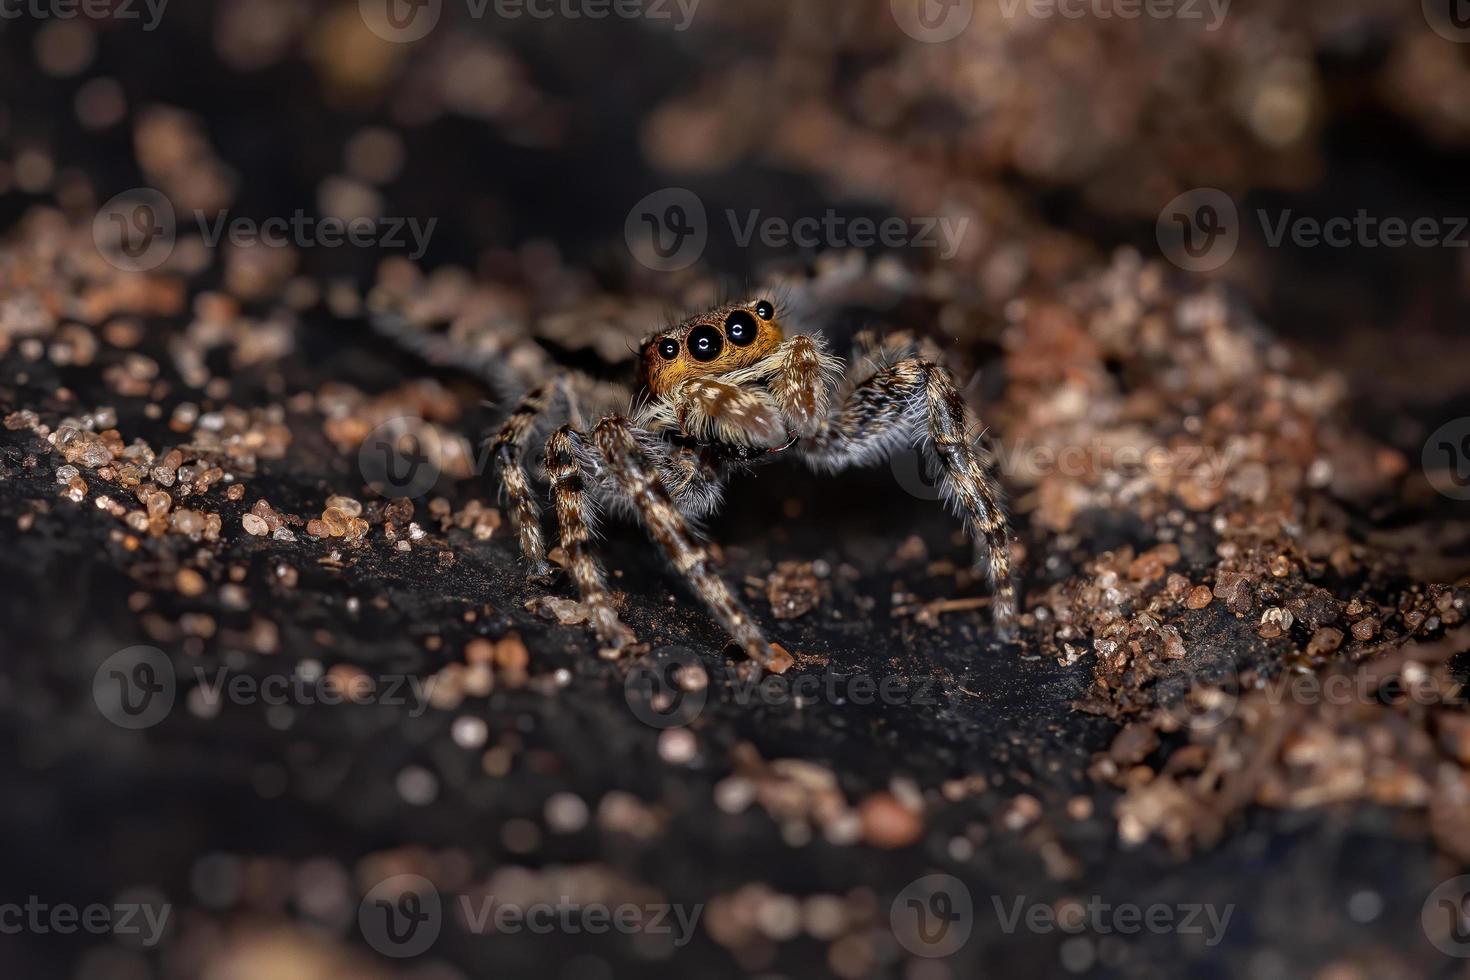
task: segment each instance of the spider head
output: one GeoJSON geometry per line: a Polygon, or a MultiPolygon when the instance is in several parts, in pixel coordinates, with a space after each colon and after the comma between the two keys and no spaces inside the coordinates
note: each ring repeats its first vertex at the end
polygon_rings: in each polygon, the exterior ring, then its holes
{"type": "Polygon", "coordinates": [[[655,397],[664,395],[680,382],[693,377],[720,375],[750,367],[775,351],[784,338],[776,308],[770,300],[757,300],[749,303],[726,306],[692,317],[674,328],[652,335],[640,348],[640,374],[644,385],[655,397]]]}

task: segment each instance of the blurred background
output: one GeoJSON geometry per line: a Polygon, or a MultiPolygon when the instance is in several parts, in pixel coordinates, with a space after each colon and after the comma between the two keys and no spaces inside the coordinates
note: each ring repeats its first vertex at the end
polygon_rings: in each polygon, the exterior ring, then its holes
{"type": "MultiPolygon", "coordinates": [[[[1370,414],[1384,397],[1420,405],[1442,394],[1457,357],[1440,355],[1462,341],[1467,248],[1268,247],[1254,207],[1322,220],[1342,214],[1445,219],[1466,210],[1461,170],[1470,122],[1470,86],[1453,1],[1169,3],[1168,16],[1125,17],[1085,4],[972,2],[918,4],[691,0],[609,7],[424,0],[364,12],[351,4],[253,1],[132,5],[95,0],[96,16],[36,16],[19,0],[5,22],[4,215],[13,222],[41,199],[86,216],[124,189],[157,186],[179,207],[254,219],[294,214],[435,219],[422,264],[506,279],[533,262],[570,266],[577,281],[543,300],[571,306],[591,288],[676,293],[629,259],[622,228],[635,202],[665,187],[688,187],[705,203],[713,228],[703,259],[722,276],[748,281],[773,265],[809,262],[817,249],[735,241],[725,209],[790,220],[831,207],[848,216],[946,215],[971,221],[947,273],[974,279],[996,303],[1050,283],[1121,244],[1156,252],[1155,226],[1168,202],[1195,188],[1219,188],[1247,209],[1239,256],[1210,274],[1241,288],[1271,326],[1354,372],[1370,414]]],[[[306,249],[249,274],[285,279],[295,272],[367,286],[384,258],[418,249],[306,249]]],[[[256,265],[226,249],[219,275],[256,265]]],[[[932,261],[931,250],[908,249],[907,262],[932,261]]]]}
{"type": "MultiPolygon", "coordinates": [[[[974,403],[999,430],[1074,443],[1089,418],[1157,436],[1226,428],[1259,468],[1221,496],[1170,487],[1221,541],[1271,508],[1398,553],[1392,561],[1293,554],[1293,569],[1345,602],[1370,593],[1407,619],[1420,583],[1464,581],[1463,498],[1432,492],[1419,467],[1429,433],[1470,413],[1470,12],[1453,0],[714,0],[0,0],[0,343],[7,436],[89,412],[86,430],[144,436],[192,461],[202,411],[232,462],[258,475],[280,512],[318,513],[328,492],[365,497],[356,451],[373,425],[407,410],[474,440],[505,412],[494,394],[438,371],[442,386],[414,386],[430,368],[372,331],[370,311],[387,309],[478,350],[527,384],[559,363],[617,378],[640,337],[682,311],[767,289],[839,344],[861,327],[914,328],[947,350],[974,403]],[[1144,314],[1176,303],[1200,330],[1160,327],[1144,314]],[[1383,220],[1426,229],[1423,242],[1385,243],[1383,220]],[[1348,220],[1353,228],[1325,246],[1309,227],[1348,220]]],[[[841,847],[814,855],[765,826],[750,845],[778,891],[737,891],[744,852],[723,822],[716,923],[687,950],[454,941],[400,963],[354,927],[359,891],[436,853],[436,882],[478,880],[518,861],[542,870],[596,859],[593,881],[496,879],[500,892],[640,895],[641,880],[690,902],[715,900],[702,870],[714,780],[753,768],[741,745],[832,766],[779,776],[794,798],[882,793],[906,814],[892,775],[918,773],[915,795],[979,774],[976,812],[1008,828],[1018,798],[1064,808],[1124,715],[1070,710],[1090,678],[1061,671],[1110,619],[1067,634],[1058,595],[1099,573],[1098,555],[1180,541],[1195,572],[1238,553],[1153,532],[1168,512],[1096,477],[1012,482],[1031,591],[1053,610],[1031,621],[1061,666],[990,678],[1011,707],[979,702],[929,721],[837,712],[814,730],[731,713],[701,750],[709,785],[659,775],[686,747],[613,721],[611,707],[552,703],[558,673],[621,690],[590,650],[524,613],[512,544],[465,454],[444,460],[442,532],[491,544],[460,582],[429,560],[396,573],[367,559],[348,586],[325,581],[317,551],[295,563],[317,604],[281,596],[296,574],[259,550],[202,558],[219,534],[204,512],[133,540],[26,500],[98,492],[35,470],[39,444],[6,445],[7,525],[11,540],[5,728],[13,748],[5,898],[52,891],[75,903],[141,894],[178,903],[168,949],[33,933],[0,936],[9,975],[99,978],[382,976],[890,975],[929,980],[1022,964],[1037,974],[1404,977],[1458,962],[1387,952],[1416,922],[1435,849],[1376,810],[1294,850],[1301,823],[1250,824],[1233,851],[1176,872],[1176,847],[1117,863],[1109,814],[1121,781],[1074,820],[1081,863],[1124,891],[1154,874],[1178,895],[1260,901],[1256,928],[1238,925],[1222,956],[995,941],[957,961],[905,956],[883,925],[892,896],[920,872],[1001,848],[958,814],[926,824],[938,836],[884,842],[883,801],[862,829],[883,855],[860,883],[841,847]],[[312,647],[347,622],[355,660],[404,672],[439,670],[484,628],[498,644],[516,627],[550,687],[407,723],[384,704],[343,730],[321,712],[173,716],[144,742],[106,726],[72,696],[107,654],[137,640],[251,670],[257,657],[312,647]],[[1358,836],[1393,838],[1371,890],[1337,877],[1358,836]],[[1323,915],[1296,954],[1280,933],[1296,903],[1323,915]],[[1256,896],[1251,860],[1272,866],[1286,898],[1256,896]],[[1354,929],[1373,925],[1370,949],[1335,959],[1354,929]],[[1014,721],[1042,747],[999,751],[1014,721]],[[447,747],[483,748],[510,755],[446,761],[447,747]],[[444,647],[420,642],[434,620],[448,620],[444,647]],[[589,810],[613,842],[581,838],[589,810]]],[[[763,531],[832,503],[819,488],[738,501],[716,528],[737,542],[731,560],[749,578],[769,572],[763,531]]],[[[974,873],[1009,881],[1070,881],[1049,838],[974,873]]],[[[887,528],[850,515],[851,541],[925,520],[933,502],[888,494],[884,472],[853,493],[893,504],[887,528]]],[[[658,604],[673,588],[653,559],[627,559],[629,589],[658,604]]],[[[890,539],[855,564],[892,592],[946,593],[893,579],[890,539]]],[[[772,538],[808,559],[834,543],[821,526],[772,538]]],[[[221,504],[228,539],[259,493],[221,504]]],[[[1269,655],[1228,637],[1208,646],[1238,659],[1269,655]]],[[[910,656],[915,640],[896,626],[882,658],[910,656]]],[[[918,531],[938,557],[946,534],[938,517],[918,531]]],[[[979,618],[938,645],[983,642],[979,618]]],[[[1417,803],[1363,791],[1373,806],[1417,803]]],[[[494,663],[515,677],[514,648],[494,663]]],[[[394,522],[380,500],[364,516],[394,522]]]]}
{"type": "MultiPolygon", "coordinates": [[[[215,275],[246,277],[261,295],[300,272],[366,289],[385,258],[422,251],[421,266],[510,279],[532,262],[576,269],[545,302],[571,308],[591,289],[647,289],[647,269],[630,262],[622,230],[635,202],[666,187],[689,188],[705,204],[713,232],[701,258],[724,278],[747,281],[774,266],[811,261],[818,248],[737,239],[725,210],[790,220],[834,209],[843,216],[950,216],[968,226],[944,272],[976,281],[995,302],[1047,284],[1123,244],[1155,252],[1155,224],[1176,194],[1215,187],[1236,199],[1246,215],[1238,257],[1207,274],[1241,288],[1272,326],[1352,371],[1371,412],[1383,397],[1423,406],[1455,379],[1425,377],[1462,333],[1467,248],[1299,247],[1292,239],[1271,248],[1252,208],[1319,220],[1346,214],[1446,219],[1467,209],[1460,173],[1470,116],[1462,40],[1452,1],[1355,0],[1350,3],[1170,3],[1165,16],[1121,16],[1108,6],[961,0],[924,4],[687,1],[610,6],[404,0],[381,11],[281,0],[178,4],[103,3],[40,17],[19,0],[4,23],[7,162],[2,206],[13,221],[42,199],[85,217],[126,189],[156,186],[180,209],[259,220],[295,214],[435,220],[424,248],[289,248],[267,263],[224,248],[215,275]]],[[[934,262],[940,250],[909,248],[907,262],[934,262]]]]}

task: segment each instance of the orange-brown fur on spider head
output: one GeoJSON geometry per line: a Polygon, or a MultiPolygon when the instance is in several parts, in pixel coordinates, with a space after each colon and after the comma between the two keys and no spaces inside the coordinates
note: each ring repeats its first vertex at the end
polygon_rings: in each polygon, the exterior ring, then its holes
{"type": "Polygon", "coordinates": [[[776,351],[784,337],[778,313],[770,301],[760,300],[745,304],[729,305],[695,316],[674,327],[652,335],[640,346],[639,361],[640,382],[655,397],[664,396],[681,382],[695,377],[720,375],[750,367],[776,351]],[[719,353],[708,360],[699,360],[691,346],[691,339],[709,341],[712,332],[719,334],[719,353]],[[743,346],[733,342],[731,331],[734,322],[742,322],[748,330],[753,320],[755,337],[743,346]],[[748,319],[731,320],[737,314],[744,314],[748,319]]]}

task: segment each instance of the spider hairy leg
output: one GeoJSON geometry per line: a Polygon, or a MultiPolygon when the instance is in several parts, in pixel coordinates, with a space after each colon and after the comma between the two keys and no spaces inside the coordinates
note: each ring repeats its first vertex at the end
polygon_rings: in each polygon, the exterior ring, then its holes
{"type": "Polygon", "coordinates": [[[531,390],[511,413],[495,440],[495,456],[502,483],[510,502],[510,510],[519,538],[522,553],[529,567],[530,578],[539,581],[549,581],[553,576],[552,568],[546,559],[546,547],[540,522],[541,510],[532,492],[530,479],[523,461],[525,446],[537,419],[548,410],[555,397],[559,381],[554,379],[531,390]]]}
{"type": "Polygon", "coordinates": [[[1009,552],[1009,528],[1004,511],[1000,487],[991,474],[986,460],[971,437],[970,415],[964,402],[947,371],[924,361],[929,434],[944,471],[941,491],[951,506],[965,517],[976,540],[976,563],[984,567],[994,595],[992,614],[998,632],[1007,638],[1013,637],[1016,629],[1017,599],[1009,552]]]}
{"type": "Polygon", "coordinates": [[[769,667],[776,662],[775,655],[751,617],[725,583],[713,570],[708,552],[692,538],[687,525],[640,444],[630,420],[620,417],[610,417],[601,421],[593,431],[592,438],[615,482],[632,503],[650,534],[727,632],[754,661],[769,667]]]}
{"type": "Polygon", "coordinates": [[[939,458],[943,473],[939,491],[949,507],[965,519],[974,542],[977,564],[985,569],[994,594],[992,612],[997,631],[1007,638],[1013,635],[1017,603],[1009,556],[1009,533],[999,486],[989,472],[984,457],[972,442],[969,412],[945,369],[927,360],[907,358],[880,369],[855,387],[822,429],[805,444],[804,454],[812,467],[829,472],[878,463],[921,438],[939,458]]]}
{"type": "Polygon", "coordinates": [[[630,629],[621,622],[613,606],[606,582],[605,572],[593,552],[591,543],[598,515],[594,495],[588,490],[587,477],[590,468],[584,460],[586,447],[583,434],[567,424],[556,430],[546,444],[546,467],[559,528],[561,546],[566,555],[568,569],[590,614],[592,625],[600,641],[608,647],[619,650],[636,643],[636,638],[630,629]]]}

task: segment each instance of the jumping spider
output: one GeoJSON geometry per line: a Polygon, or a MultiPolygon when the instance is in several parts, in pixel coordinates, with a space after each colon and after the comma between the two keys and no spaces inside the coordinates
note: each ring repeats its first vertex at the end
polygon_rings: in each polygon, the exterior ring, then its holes
{"type": "Polygon", "coordinates": [[[849,364],[827,352],[822,337],[803,335],[786,338],[774,303],[763,300],[714,309],[647,338],[640,347],[637,390],[597,383],[580,374],[563,374],[531,390],[517,406],[495,440],[495,455],[523,553],[534,579],[551,580],[538,505],[523,458],[540,426],[569,418],[545,441],[545,464],[567,566],[603,645],[619,650],[637,642],[614,610],[603,569],[591,546],[600,510],[611,508],[639,520],[731,637],[760,665],[773,665],[774,653],[749,613],[720,577],[690,524],[718,509],[728,478],[778,454],[792,453],[820,473],[879,463],[897,451],[922,443],[942,466],[941,494],[970,528],[977,555],[993,586],[993,621],[1004,635],[1013,632],[1017,604],[1008,551],[1008,528],[997,486],[972,438],[971,417],[949,373],[903,335],[879,341],[863,334],[849,364]],[[600,419],[587,432],[584,419],[600,419]]]}

